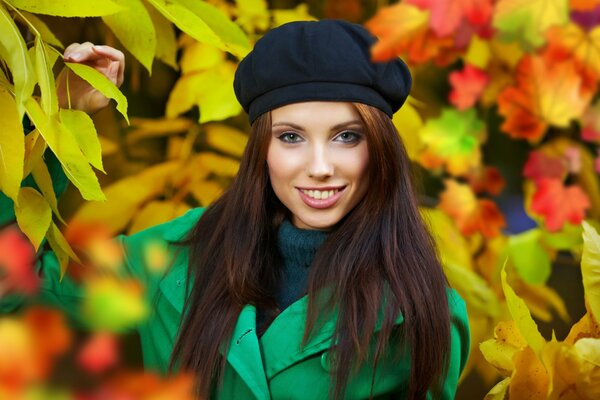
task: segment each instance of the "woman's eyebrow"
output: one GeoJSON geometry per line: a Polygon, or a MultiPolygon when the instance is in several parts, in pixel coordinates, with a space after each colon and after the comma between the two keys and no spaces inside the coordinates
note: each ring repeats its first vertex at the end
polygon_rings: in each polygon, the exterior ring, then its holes
{"type": "MultiPolygon", "coordinates": [[[[360,120],[353,120],[349,121],[343,122],[332,127],[331,130],[337,130],[346,127],[354,125],[358,125],[362,127],[363,125],[362,121],[360,120]]],[[[289,122],[277,122],[272,125],[272,127],[281,126],[288,126],[298,130],[304,130],[304,128],[296,124],[289,122]]]]}

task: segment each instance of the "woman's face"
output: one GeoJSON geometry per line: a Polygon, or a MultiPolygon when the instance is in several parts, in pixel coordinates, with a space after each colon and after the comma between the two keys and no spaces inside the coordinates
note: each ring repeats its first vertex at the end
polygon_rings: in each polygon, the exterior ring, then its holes
{"type": "Polygon", "coordinates": [[[332,227],[351,211],[364,196],[368,187],[367,179],[368,151],[363,122],[352,104],[343,102],[305,102],[282,106],[271,111],[272,135],[268,151],[267,161],[271,185],[278,198],[292,213],[292,222],[297,228],[326,230],[332,227]]]}

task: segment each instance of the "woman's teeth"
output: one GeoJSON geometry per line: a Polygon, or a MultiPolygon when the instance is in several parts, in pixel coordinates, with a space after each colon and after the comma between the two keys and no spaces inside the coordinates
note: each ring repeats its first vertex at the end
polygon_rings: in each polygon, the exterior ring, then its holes
{"type": "Polygon", "coordinates": [[[302,190],[303,193],[308,196],[314,199],[326,199],[335,194],[339,191],[339,189],[335,189],[335,190],[324,191],[318,190],[302,190]]]}

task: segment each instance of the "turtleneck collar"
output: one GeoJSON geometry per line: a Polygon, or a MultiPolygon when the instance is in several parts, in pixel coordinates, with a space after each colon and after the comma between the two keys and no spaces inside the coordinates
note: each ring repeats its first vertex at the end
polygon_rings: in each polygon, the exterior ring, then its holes
{"type": "Polygon", "coordinates": [[[307,267],[311,264],[315,254],[327,237],[327,231],[301,229],[296,227],[287,219],[282,222],[278,232],[278,245],[280,253],[283,258],[284,262],[288,267],[292,265],[301,265],[307,267]]]}

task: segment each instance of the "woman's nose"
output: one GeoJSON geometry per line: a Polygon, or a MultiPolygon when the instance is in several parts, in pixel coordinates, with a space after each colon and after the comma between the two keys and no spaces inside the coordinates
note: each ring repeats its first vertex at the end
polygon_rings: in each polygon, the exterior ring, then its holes
{"type": "Polygon", "coordinates": [[[330,154],[329,155],[326,146],[315,146],[311,151],[310,159],[308,160],[307,173],[309,177],[316,179],[325,179],[332,176],[334,172],[334,166],[330,154]]]}

